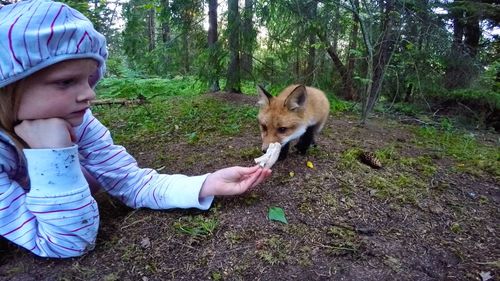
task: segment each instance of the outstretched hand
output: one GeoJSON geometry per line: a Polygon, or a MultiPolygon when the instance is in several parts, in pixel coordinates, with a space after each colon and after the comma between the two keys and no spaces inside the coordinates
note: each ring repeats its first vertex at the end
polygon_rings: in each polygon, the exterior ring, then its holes
{"type": "Polygon", "coordinates": [[[257,165],[252,167],[240,167],[238,166],[221,169],[209,175],[206,179],[201,189],[199,197],[202,197],[218,195],[235,195],[243,193],[259,184],[271,175],[271,170],[257,165]]]}

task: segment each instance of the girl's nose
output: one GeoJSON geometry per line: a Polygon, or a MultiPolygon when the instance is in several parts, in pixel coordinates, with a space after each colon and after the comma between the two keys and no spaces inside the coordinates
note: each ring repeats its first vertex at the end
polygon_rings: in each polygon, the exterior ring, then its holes
{"type": "Polygon", "coordinates": [[[96,97],[96,96],[95,92],[91,86],[87,84],[88,85],[85,85],[80,94],[78,98],[80,102],[86,102],[94,100],[96,97]]]}

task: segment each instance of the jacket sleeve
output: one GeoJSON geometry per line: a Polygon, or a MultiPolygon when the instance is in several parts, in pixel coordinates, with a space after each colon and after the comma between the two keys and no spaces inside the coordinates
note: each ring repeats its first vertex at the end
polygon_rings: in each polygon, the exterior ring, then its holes
{"type": "Polygon", "coordinates": [[[132,208],[138,208],[145,207],[153,209],[188,208],[208,209],[213,201],[213,196],[199,199],[200,189],[208,174],[190,177],[185,175],[176,174],[170,175],[157,173],[154,169],[140,168],[134,158],[122,147],[113,143],[109,130],[98,121],[88,110],[83,123],[76,131],[81,159],[81,163],[106,191],[132,208]]]}
{"type": "Polygon", "coordinates": [[[64,258],[78,256],[93,248],[98,229],[99,219],[97,204],[91,196],[89,188],[82,174],[77,156],[77,146],[60,149],[25,149],[24,152],[30,180],[30,188],[28,192],[15,180],[19,173],[19,163],[15,148],[0,141],[0,232],[1,236],[39,256],[64,258]]]}

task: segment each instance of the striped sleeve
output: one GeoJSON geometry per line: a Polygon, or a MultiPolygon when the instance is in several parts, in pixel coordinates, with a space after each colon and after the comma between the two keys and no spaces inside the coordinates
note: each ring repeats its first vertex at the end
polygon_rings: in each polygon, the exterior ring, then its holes
{"type": "Polygon", "coordinates": [[[81,172],[77,156],[77,146],[61,149],[28,149],[24,151],[26,158],[31,187],[28,192],[15,180],[18,176],[19,165],[15,148],[4,142],[0,141],[0,235],[10,241],[29,250],[38,256],[63,258],[79,256],[94,247],[99,221],[98,209],[95,200],[91,197],[89,189],[81,172]],[[74,158],[78,161],[70,161],[74,158]]]}
{"type": "Polygon", "coordinates": [[[187,208],[196,208],[204,210],[208,209],[213,201],[213,196],[199,199],[200,189],[208,174],[190,177],[185,175],[176,174],[170,175],[157,173],[154,169],[140,168],[134,158],[122,147],[113,143],[109,130],[94,117],[89,110],[85,116],[83,124],[76,129],[81,163],[109,194],[119,199],[127,205],[133,208],[139,208],[144,207],[154,209],[187,208]]]}

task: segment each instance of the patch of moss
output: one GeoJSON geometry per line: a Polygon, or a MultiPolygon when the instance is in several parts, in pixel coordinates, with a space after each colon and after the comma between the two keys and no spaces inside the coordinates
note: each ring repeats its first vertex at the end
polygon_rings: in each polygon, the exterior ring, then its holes
{"type": "Polygon", "coordinates": [[[359,148],[350,148],[342,153],[339,160],[338,164],[338,168],[341,170],[349,170],[357,168],[360,165],[358,159],[361,154],[362,154],[362,150],[359,148]]]}
{"type": "Polygon", "coordinates": [[[418,199],[422,194],[422,192],[425,192],[426,184],[420,181],[412,175],[406,174],[397,174],[392,177],[383,177],[379,175],[374,175],[369,178],[367,182],[367,186],[372,189],[372,194],[377,197],[384,199],[395,199],[404,203],[416,203],[418,199]]]}
{"type": "Polygon", "coordinates": [[[359,250],[361,243],[358,236],[354,230],[342,227],[336,226],[332,226],[327,229],[327,233],[331,239],[328,246],[329,252],[334,255],[342,255],[355,253],[359,250]]]}
{"type": "Polygon", "coordinates": [[[374,152],[376,157],[385,165],[389,165],[399,158],[399,156],[396,148],[395,145],[390,145],[379,149],[374,152]]]}
{"type": "Polygon", "coordinates": [[[290,254],[291,246],[289,242],[276,235],[271,236],[258,241],[259,244],[257,250],[257,256],[270,265],[283,265],[287,260],[290,254]]]}
{"type": "Polygon", "coordinates": [[[404,166],[408,166],[420,172],[423,176],[428,177],[432,177],[437,172],[437,168],[435,164],[433,162],[431,157],[429,156],[420,156],[416,157],[407,157],[401,158],[399,163],[404,166]]]}

